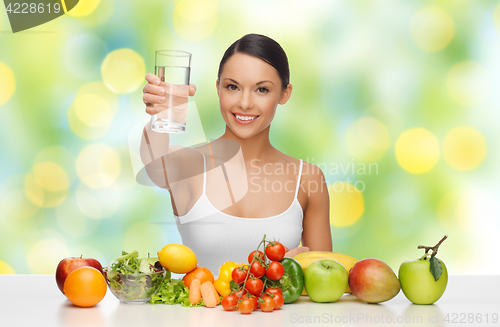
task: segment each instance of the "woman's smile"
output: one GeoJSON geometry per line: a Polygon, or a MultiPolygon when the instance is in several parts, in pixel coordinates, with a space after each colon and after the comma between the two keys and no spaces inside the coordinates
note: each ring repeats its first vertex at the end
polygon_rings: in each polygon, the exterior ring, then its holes
{"type": "Polygon", "coordinates": [[[232,113],[235,118],[235,121],[240,124],[245,125],[251,124],[254,121],[260,116],[256,115],[251,115],[249,114],[235,113],[234,112],[232,113]]]}

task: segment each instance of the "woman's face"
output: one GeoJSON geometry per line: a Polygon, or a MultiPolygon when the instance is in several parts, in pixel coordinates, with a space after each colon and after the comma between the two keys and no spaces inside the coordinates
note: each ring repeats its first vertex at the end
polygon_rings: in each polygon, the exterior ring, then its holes
{"type": "Polygon", "coordinates": [[[223,117],[227,125],[235,135],[241,138],[249,138],[261,132],[269,126],[274,117],[277,105],[286,103],[290,96],[292,88],[290,83],[284,91],[281,80],[277,72],[273,67],[262,60],[246,54],[236,53],[227,60],[223,67],[220,78],[217,82],[217,90],[219,98],[221,111],[223,117]]]}

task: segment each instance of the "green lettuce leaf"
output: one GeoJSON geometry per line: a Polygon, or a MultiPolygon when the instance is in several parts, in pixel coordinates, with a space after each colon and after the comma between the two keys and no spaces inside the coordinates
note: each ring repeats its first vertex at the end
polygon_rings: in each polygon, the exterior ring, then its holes
{"type": "Polygon", "coordinates": [[[167,304],[171,305],[176,304],[180,304],[186,307],[192,307],[205,306],[202,298],[200,303],[193,305],[189,300],[189,290],[188,288],[181,279],[165,279],[162,283],[157,293],[151,298],[150,303],[153,304],[167,304]]]}

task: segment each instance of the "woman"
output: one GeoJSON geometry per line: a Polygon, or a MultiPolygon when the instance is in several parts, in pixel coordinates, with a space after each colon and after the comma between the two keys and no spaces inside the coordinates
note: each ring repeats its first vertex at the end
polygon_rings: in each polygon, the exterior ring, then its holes
{"type": "MultiPolygon", "coordinates": [[[[319,167],[287,155],[274,148],[269,139],[269,132],[278,104],[284,105],[291,96],[292,86],[289,82],[289,69],[286,54],[278,43],[264,35],[248,34],[235,42],[227,49],[220,63],[216,85],[221,113],[226,125],[224,135],[209,144],[193,149],[171,149],[166,153],[168,134],[152,132],[149,125],[145,127],[141,147],[143,161],[152,180],[161,180],[155,184],[170,190],[175,219],[184,244],[191,248],[196,254],[200,265],[209,268],[214,274],[218,274],[218,267],[225,261],[245,262],[249,253],[256,248],[265,233],[270,240],[279,239],[288,249],[287,257],[309,250],[333,251],[329,220],[329,197],[324,177],[319,167]],[[244,195],[227,205],[221,199],[227,187],[234,195],[239,185],[246,185],[244,195]],[[226,165],[236,151],[227,151],[230,143],[237,144],[243,159],[226,165]],[[217,173],[217,168],[225,167],[241,173],[217,173]],[[231,181],[231,176],[245,176],[243,183],[231,181]],[[144,159],[150,152],[151,160],[144,159]],[[180,175],[193,178],[176,178],[180,175]],[[152,148],[159,154],[152,155],[152,148]],[[301,240],[303,247],[298,247],[301,240]]],[[[161,86],[159,77],[147,73],[143,99],[146,105],[146,112],[152,115],[158,112],[158,106],[164,102],[165,89],[161,86]]],[[[194,85],[189,86],[189,95],[193,96],[196,90],[194,85]]]]}

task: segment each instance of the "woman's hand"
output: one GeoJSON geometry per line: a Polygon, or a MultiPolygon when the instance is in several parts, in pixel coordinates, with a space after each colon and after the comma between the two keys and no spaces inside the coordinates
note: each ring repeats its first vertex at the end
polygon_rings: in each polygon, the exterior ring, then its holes
{"type": "MultiPolygon", "coordinates": [[[[143,101],[146,106],[146,112],[151,115],[157,114],[160,111],[165,109],[165,107],[154,106],[164,104],[171,95],[166,93],[168,88],[164,87],[165,83],[162,84],[159,77],[149,72],[145,77],[146,81],[148,82],[143,89],[143,101]]],[[[189,96],[194,96],[197,87],[193,84],[189,84],[189,96]]]]}
{"type": "Polygon", "coordinates": [[[293,257],[298,254],[301,253],[310,251],[311,250],[307,247],[298,247],[287,251],[285,254],[285,257],[293,257]]]}

